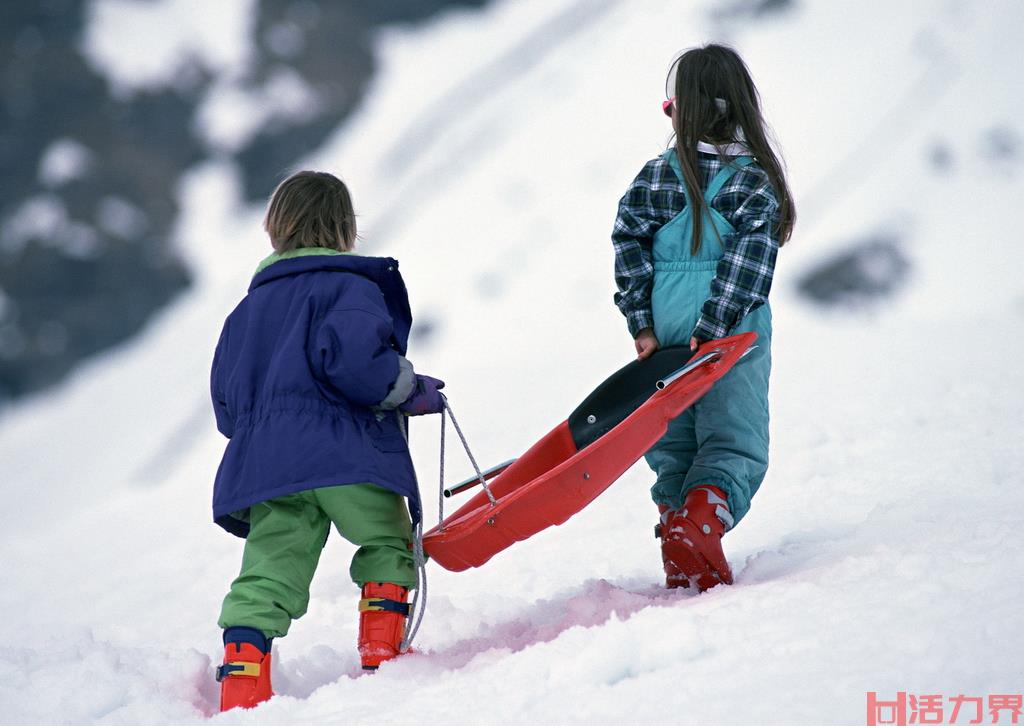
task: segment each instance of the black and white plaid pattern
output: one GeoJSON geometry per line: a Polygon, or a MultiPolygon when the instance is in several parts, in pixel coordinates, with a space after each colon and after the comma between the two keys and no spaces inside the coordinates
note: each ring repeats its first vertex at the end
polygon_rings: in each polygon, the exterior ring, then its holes
{"type": "MultiPolygon", "coordinates": [[[[778,202],[767,175],[755,162],[737,171],[712,200],[712,204],[735,228],[736,232],[723,240],[725,252],[720,261],[693,335],[702,340],[724,337],[749,313],[767,301],[779,246],[775,231],[778,224],[778,202]]],[[[615,303],[626,318],[629,331],[634,337],[644,327],[653,327],[651,292],[654,272],[651,253],[654,234],[686,207],[684,185],[666,161],[658,156],[645,165],[620,201],[612,235],[615,254],[615,277],[618,290],[614,297],[615,303]]],[[[704,190],[726,162],[716,154],[698,153],[701,185],[704,190]]]]}

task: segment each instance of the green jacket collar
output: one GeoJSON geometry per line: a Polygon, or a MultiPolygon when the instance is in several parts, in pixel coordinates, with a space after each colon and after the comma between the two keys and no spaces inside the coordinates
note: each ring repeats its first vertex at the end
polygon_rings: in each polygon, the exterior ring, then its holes
{"type": "Polygon", "coordinates": [[[357,253],[349,252],[344,252],[328,248],[318,248],[301,248],[280,253],[276,252],[271,254],[260,262],[254,274],[257,275],[271,265],[282,260],[317,255],[337,256],[340,255],[354,255],[357,253]]]}

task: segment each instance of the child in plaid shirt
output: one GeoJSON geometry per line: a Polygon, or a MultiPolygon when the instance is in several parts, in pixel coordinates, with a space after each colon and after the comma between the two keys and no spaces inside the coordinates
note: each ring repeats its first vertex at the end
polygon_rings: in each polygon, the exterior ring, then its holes
{"type": "Polygon", "coordinates": [[[721,536],[747,513],[751,499],[765,476],[768,460],[768,381],[770,370],[771,312],[767,301],[779,247],[790,238],[796,214],[780,161],[769,144],[756,88],[743,61],[733,49],[713,44],[685,52],[672,66],[669,99],[662,108],[672,119],[676,142],[662,155],[647,162],[621,200],[612,235],[615,252],[616,304],[624,315],[639,358],[647,358],[662,345],[689,345],[694,351],[701,342],[747,331],[758,333],[757,348],[670,425],[665,436],[647,453],[647,462],[658,476],[651,494],[661,513],[660,539],[667,586],[709,588],[721,582],[732,583],[732,574],[721,546],[721,536]]]}

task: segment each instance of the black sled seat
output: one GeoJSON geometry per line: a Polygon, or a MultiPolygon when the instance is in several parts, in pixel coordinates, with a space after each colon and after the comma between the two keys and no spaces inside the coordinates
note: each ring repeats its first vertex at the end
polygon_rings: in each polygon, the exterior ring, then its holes
{"type": "Polygon", "coordinates": [[[568,419],[569,430],[578,451],[584,449],[623,421],[656,392],[657,382],[684,366],[694,355],[687,346],[673,346],[660,349],[643,361],[633,361],[614,373],[601,384],[571,413],[568,419]]]}

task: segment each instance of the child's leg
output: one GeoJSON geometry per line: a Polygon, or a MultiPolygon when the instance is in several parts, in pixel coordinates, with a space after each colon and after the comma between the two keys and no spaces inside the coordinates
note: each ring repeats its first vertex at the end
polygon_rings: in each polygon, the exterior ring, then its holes
{"type": "Polygon", "coordinates": [[[351,577],[362,589],[358,646],[363,669],[372,670],[399,655],[409,611],[407,602],[408,590],[417,583],[410,545],[412,535],[411,524],[403,498],[394,493],[372,484],[357,484],[317,490],[317,497],[321,506],[335,524],[342,536],[359,547],[350,567],[351,577]]]}
{"type": "Polygon", "coordinates": [[[767,343],[762,343],[728,373],[693,407],[698,450],[683,484],[682,495],[703,484],[717,487],[727,494],[728,505],[735,522],[739,522],[749,509],[751,499],[759,487],[767,471],[769,438],[768,383],[770,368],[770,350],[767,343]]]}
{"type": "Polygon", "coordinates": [[[301,492],[255,505],[250,510],[251,529],[245,545],[241,573],[234,581],[223,603],[219,624],[223,628],[242,626],[258,629],[269,638],[285,636],[292,621],[306,613],[309,600],[309,587],[327,536],[329,521],[320,510],[310,492],[301,492]]]}
{"type": "Polygon", "coordinates": [[[651,490],[652,499],[660,507],[677,510],[682,504],[682,494],[684,482],[697,453],[697,443],[695,429],[694,414],[691,407],[669,423],[666,433],[645,455],[647,463],[657,475],[657,479],[651,490]]]}
{"type": "Polygon", "coordinates": [[[404,500],[400,495],[373,484],[367,483],[317,489],[315,493],[318,504],[334,524],[341,536],[359,547],[351,563],[350,574],[354,582],[361,587],[370,582],[393,583],[409,589],[415,586],[416,578],[411,549],[412,533],[411,524],[404,500]]]}

